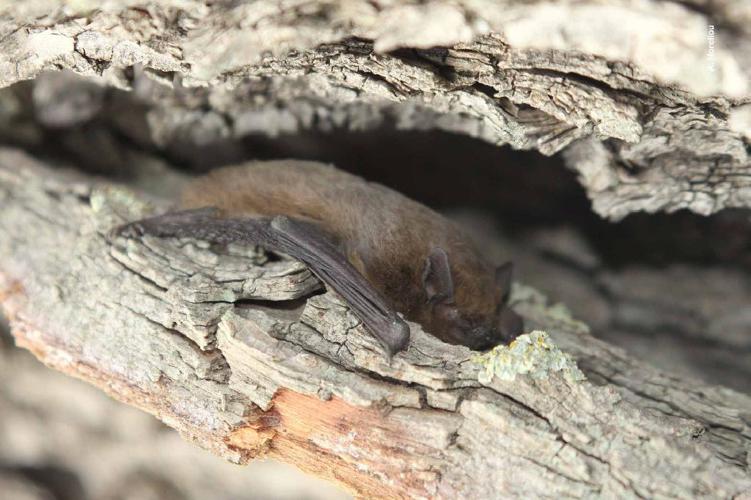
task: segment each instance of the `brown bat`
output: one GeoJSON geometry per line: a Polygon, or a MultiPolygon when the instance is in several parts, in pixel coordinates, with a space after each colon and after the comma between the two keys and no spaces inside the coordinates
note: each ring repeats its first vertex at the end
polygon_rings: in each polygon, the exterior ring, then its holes
{"type": "Polygon", "coordinates": [[[465,345],[473,349],[485,349],[514,339],[523,329],[522,319],[506,305],[511,283],[511,263],[495,268],[484,259],[465,235],[450,221],[428,208],[388,188],[320,163],[291,160],[252,163],[219,169],[191,182],[181,195],[181,210],[128,224],[115,231],[124,235],[147,234],[162,237],[192,237],[220,243],[243,242],[288,255],[305,263],[321,280],[340,294],[363,323],[391,355],[406,348],[409,341],[409,327],[396,313],[422,325],[426,331],[448,343],[465,345]]]}

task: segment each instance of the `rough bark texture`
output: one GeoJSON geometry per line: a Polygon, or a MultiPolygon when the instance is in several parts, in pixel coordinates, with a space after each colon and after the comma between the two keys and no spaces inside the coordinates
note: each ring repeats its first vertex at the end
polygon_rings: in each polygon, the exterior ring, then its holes
{"type": "Polygon", "coordinates": [[[750,491],[751,399],[734,391],[668,375],[589,335],[587,327],[528,287],[517,284],[511,301],[532,327],[548,331],[554,343],[576,360],[588,379],[581,381],[555,370],[508,379],[484,377],[486,368],[467,348],[444,345],[412,325],[415,340],[389,363],[339,300],[329,292],[304,299],[317,284],[303,266],[288,260],[268,260],[255,249],[212,247],[198,242],[145,239],[107,244],[103,234],[117,223],[143,215],[147,209],[133,194],[49,168],[19,151],[4,149],[0,155],[0,235],[0,299],[17,342],[51,366],[91,382],[118,399],[150,412],[202,446],[237,463],[259,456],[280,458],[364,496],[471,497],[517,496],[734,497],[750,491]]]}
{"type": "MultiPolygon", "coordinates": [[[[0,86],[35,77],[43,70],[66,68],[113,86],[133,89],[156,102],[147,127],[129,131],[133,136],[179,151],[189,137],[203,144],[220,143],[252,133],[274,134],[309,129],[367,129],[388,121],[403,129],[442,129],[481,138],[494,144],[551,154],[564,150],[569,166],[577,171],[599,214],[616,220],[634,211],[673,211],[684,208],[703,214],[751,205],[751,182],[748,143],[751,132],[749,85],[751,70],[751,6],[747,1],[573,0],[552,1],[472,0],[409,2],[334,1],[176,2],[65,2],[33,1],[6,5],[0,26],[0,86]],[[179,90],[167,98],[169,87],[179,90]]],[[[77,119],[84,119],[91,109],[77,108],[77,119]]],[[[52,124],[59,124],[54,114],[45,117],[52,124]]]]}
{"type": "Polygon", "coordinates": [[[5,500],[185,500],[226,499],[249,500],[264,498],[279,500],[313,499],[318,500],[347,499],[347,495],[331,485],[270,461],[257,461],[247,467],[237,467],[182,440],[178,434],[149,415],[105,396],[95,387],[47,368],[26,351],[10,346],[4,326],[0,324],[0,421],[0,495],[5,500]]]}
{"type": "MultiPolygon", "coordinates": [[[[502,257],[513,255],[524,279],[569,304],[584,324],[528,286],[516,285],[513,300],[532,328],[544,329],[587,376],[580,382],[567,371],[544,370],[505,380],[518,367],[509,353],[481,359],[464,348],[443,345],[414,326],[415,338],[408,351],[387,362],[341,301],[321,285],[299,262],[268,259],[255,249],[149,239],[106,244],[103,234],[113,226],[151,211],[136,195],[61,169],[65,159],[103,171],[125,171],[161,204],[182,184],[168,162],[200,168],[247,158],[247,137],[381,129],[385,124],[401,131],[441,130],[565,158],[602,216],[617,220],[633,212],[687,209],[702,214],[751,205],[751,28],[751,3],[728,0],[425,1],[421,2],[325,1],[171,2],[56,2],[0,2],[0,87],[0,135],[0,140],[47,158],[44,162],[13,148],[0,149],[0,302],[10,318],[15,340],[49,365],[93,383],[123,402],[145,409],[214,453],[239,463],[261,455],[285,460],[363,496],[518,497],[739,497],[751,490],[751,340],[748,212],[724,212],[709,226],[687,225],[699,237],[679,241],[711,250],[715,264],[672,261],[666,270],[638,261],[638,247],[629,246],[633,263],[610,269],[575,231],[544,229],[509,240],[482,229],[486,250],[502,243],[502,257]],[[631,355],[589,335],[589,326],[610,341],[629,345],[631,355]],[[732,386],[747,394],[699,382],[699,378],[732,386]],[[662,371],[636,360],[633,355],[660,363],[662,371]]],[[[566,358],[542,340],[530,348],[544,365],[566,358]]],[[[24,476],[0,475],[3,487],[23,488],[24,476]]],[[[514,178],[532,165],[521,161],[514,178]]]]}

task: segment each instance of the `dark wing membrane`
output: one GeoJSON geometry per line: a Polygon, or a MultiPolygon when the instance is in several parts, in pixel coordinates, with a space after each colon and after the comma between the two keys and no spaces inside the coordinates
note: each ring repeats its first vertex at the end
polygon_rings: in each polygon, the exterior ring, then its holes
{"type": "Polygon", "coordinates": [[[396,313],[386,300],[360,272],[351,264],[326,233],[314,224],[279,215],[272,220],[271,225],[278,239],[279,250],[306,263],[324,282],[341,294],[362,321],[391,354],[404,349],[409,341],[409,327],[396,313]]]}

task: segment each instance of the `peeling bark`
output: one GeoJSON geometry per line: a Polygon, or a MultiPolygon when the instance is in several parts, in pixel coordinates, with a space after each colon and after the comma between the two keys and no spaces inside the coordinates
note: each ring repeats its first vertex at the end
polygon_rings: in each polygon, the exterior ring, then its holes
{"type": "MultiPolygon", "coordinates": [[[[36,499],[114,500],[156,498],[163,500],[203,500],[207,498],[251,499],[260,497],[293,500],[303,497],[318,500],[347,500],[348,495],[331,485],[271,461],[257,462],[247,467],[237,467],[182,440],[180,436],[147,414],[107,397],[95,387],[47,368],[25,351],[0,343],[0,452],[0,490],[3,498],[11,500],[36,499]]],[[[0,338],[8,335],[0,322],[0,338]]]]}
{"type": "Polygon", "coordinates": [[[519,374],[513,382],[496,378],[480,383],[483,367],[468,348],[443,344],[413,325],[412,344],[390,362],[333,292],[308,296],[319,285],[304,267],[290,260],[267,260],[258,249],[218,248],[194,241],[144,239],[107,245],[103,233],[124,220],[140,217],[150,209],[137,196],[78,175],[52,169],[16,150],[0,151],[0,300],[17,342],[51,366],[97,385],[117,399],[146,410],[216,454],[241,463],[258,456],[275,457],[340,484],[359,496],[466,497],[519,496],[732,497],[750,490],[751,398],[733,391],[669,375],[627,356],[623,351],[589,335],[588,327],[526,285],[516,284],[511,301],[532,328],[548,331],[554,343],[576,360],[588,379],[576,382],[555,371],[538,378],[519,374]]]}
{"type": "MultiPolygon", "coordinates": [[[[743,269],[677,264],[663,270],[633,265],[621,271],[603,267],[579,239],[547,234],[506,243],[531,280],[570,304],[587,326],[528,286],[517,284],[512,299],[531,327],[546,330],[558,347],[574,358],[588,380],[576,381],[560,372],[488,379],[475,352],[438,342],[415,325],[412,346],[389,363],[344,304],[299,263],[243,247],[216,248],[201,242],[146,239],[106,244],[103,235],[111,227],[154,210],[137,195],[62,169],[53,146],[80,153],[99,166],[150,179],[146,186],[158,206],[180,187],[182,178],[167,168],[170,160],[199,167],[244,159],[246,138],[287,136],[305,131],[363,131],[388,125],[402,131],[441,130],[563,158],[578,175],[598,214],[616,220],[634,212],[690,210],[705,215],[730,207],[751,207],[751,3],[731,0],[653,0],[349,2],[309,1],[88,3],[37,0],[0,5],[0,88],[0,131],[0,141],[43,153],[45,162],[13,149],[0,149],[0,303],[10,318],[15,340],[49,365],[97,385],[117,399],[146,410],[217,455],[243,463],[255,457],[274,456],[367,497],[615,496],[622,497],[733,497],[750,491],[751,398],[704,382],[715,355],[747,394],[751,286],[743,269]],[[644,358],[668,351],[705,358],[702,362],[662,364],[659,371],[588,333],[590,328],[611,341],[637,343],[644,358]]],[[[747,254],[748,215],[723,213],[715,237],[728,228],[734,242],[713,245],[716,253],[747,254]]],[[[1,476],[0,481],[15,487],[22,477],[1,476]]]]}
{"type": "Polygon", "coordinates": [[[150,104],[149,129],[131,132],[165,148],[179,149],[186,135],[201,138],[201,143],[222,142],[254,133],[273,135],[309,129],[367,129],[390,122],[402,129],[440,129],[550,155],[564,151],[569,167],[577,171],[599,215],[617,220],[635,211],[674,211],[685,208],[702,214],[751,205],[751,163],[747,154],[751,128],[750,78],[751,74],[751,9],[747,1],[693,1],[671,2],[658,0],[560,1],[433,1],[414,3],[298,1],[227,4],[222,2],[147,3],[137,7],[125,2],[111,2],[98,10],[81,3],[50,9],[48,3],[38,0],[7,8],[0,29],[0,86],[35,77],[43,70],[66,68],[108,85],[135,90],[150,104]]]}

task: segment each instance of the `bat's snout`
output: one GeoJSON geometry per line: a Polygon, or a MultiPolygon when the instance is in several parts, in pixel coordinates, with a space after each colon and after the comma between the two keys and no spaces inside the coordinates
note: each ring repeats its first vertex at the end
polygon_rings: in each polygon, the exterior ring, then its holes
{"type": "Polygon", "coordinates": [[[500,344],[508,344],[523,332],[524,324],[523,319],[518,314],[508,307],[503,307],[498,316],[495,325],[489,327],[483,326],[472,329],[470,333],[462,343],[475,350],[484,351],[492,348],[500,344]]]}

